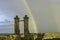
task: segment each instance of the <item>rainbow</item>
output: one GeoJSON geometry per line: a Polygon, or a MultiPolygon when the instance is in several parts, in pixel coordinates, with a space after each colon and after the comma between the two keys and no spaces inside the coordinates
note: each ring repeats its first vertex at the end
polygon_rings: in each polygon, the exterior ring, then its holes
{"type": "Polygon", "coordinates": [[[28,11],[32,19],[33,25],[33,26],[35,33],[38,33],[38,30],[36,22],[34,19],[33,14],[32,16],[32,12],[29,5],[28,4],[27,0],[23,0],[24,3],[27,8],[28,11]]]}

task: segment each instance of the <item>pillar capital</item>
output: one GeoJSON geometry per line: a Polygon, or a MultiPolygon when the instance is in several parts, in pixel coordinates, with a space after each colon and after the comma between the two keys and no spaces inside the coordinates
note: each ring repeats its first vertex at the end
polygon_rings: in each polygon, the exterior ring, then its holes
{"type": "Polygon", "coordinates": [[[24,19],[28,19],[29,18],[26,14],[24,18],[24,19]]]}

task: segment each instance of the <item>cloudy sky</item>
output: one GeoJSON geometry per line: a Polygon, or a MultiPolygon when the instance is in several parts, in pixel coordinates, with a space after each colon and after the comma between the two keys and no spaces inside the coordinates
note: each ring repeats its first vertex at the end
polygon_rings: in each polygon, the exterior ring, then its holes
{"type": "MultiPolygon", "coordinates": [[[[29,25],[30,23],[29,28],[30,32],[35,32],[34,27],[32,26],[34,26],[31,21],[32,21],[32,18],[30,14],[30,10],[29,12],[27,7],[29,7],[33,16],[34,20],[35,18],[34,22],[35,20],[37,27],[36,25],[36,30],[37,28],[39,33],[50,32],[60,32],[59,29],[60,31],[60,0],[0,0],[0,33],[14,33],[14,24],[13,26],[14,22],[14,19],[13,19],[17,14],[22,20],[25,14],[27,14],[28,15],[30,19],[28,20],[30,20],[29,25]],[[26,5],[27,2],[28,5],[26,5]]],[[[23,24],[23,23],[22,21],[20,26],[21,34],[23,31],[23,27],[24,29],[23,24]]]]}
{"type": "Polygon", "coordinates": [[[32,11],[32,13],[36,21],[38,28],[39,32],[60,32],[59,29],[60,31],[60,0],[28,0],[28,4],[29,4],[32,11]]]}

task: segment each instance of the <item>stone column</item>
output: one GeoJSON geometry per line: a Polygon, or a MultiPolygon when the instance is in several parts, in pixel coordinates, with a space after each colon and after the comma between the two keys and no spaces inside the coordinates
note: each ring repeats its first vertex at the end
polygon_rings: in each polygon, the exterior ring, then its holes
{"type": "Polygon", "coordinates": [[[28,22],[28,18],[29,19],[27,15],[25,15],[24,20],[24,34],[29,34],[28,22]]]}
{"type": "Polygon", "coordinates": [[[16,40],[20,40],[20,35],[19,24],[20,20],[18,19],[21,19],[17,16],[13,19],[15,19],[15,25],[14,23],[15,29],[16,40]]]}
{"type": "Polygon", "coordinates": [[[14,23],[15,29],[15,34],[20,34],[19,25],[19,21],[20,23],[19,18],[17,15],[14,19],[15,21],[15,25],[14,23]]]}
{"type": "Polygon", "coordinates": [[[26,15],[25,14],[24,21],[24,40],[30,40],[30,36],[29,29],[29,17],[26,15]]]}

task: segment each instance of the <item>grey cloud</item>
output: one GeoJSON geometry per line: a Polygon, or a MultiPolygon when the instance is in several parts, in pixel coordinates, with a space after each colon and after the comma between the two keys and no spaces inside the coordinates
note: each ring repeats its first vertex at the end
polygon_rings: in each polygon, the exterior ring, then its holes
{"type": "MultiPolygon", "coordinates": [[[[27,0],[28,3],[31,9],[32,13],[36,21],[37,24],[37,27],[39,32],[60,32],[60,31],[56,30],[60,28],[59,26],[57,27],[57,25],[59,25],[58,23],[60,23],[60,22],[58,22],[60,19],[59,18],[60,18],[60,16],[59,16],[60,14],[59,13],[60,13],[59,9],[60,10],[60,7],[59,7],[60,5],[59,4],[60,4],[60,3],[57,5],[57,2],[60,2],[59,0],[56,1],[56,0],[27,0]],[[57,20],[57,23],[55,23],[56,22],[55,20],[54,17],[57,17],[58,18],[57,20]],[[59,6],[58,6],[59,5],[59,6]]],[[[5,15],[6,16],[6,19],[10,20],[10,21],[14,21],[14,18],[17,15],[19,16],[19,18],[23,19],[24,15],[27,14],[29,17],[30,18],[30,22],[31,22],[31,18],[29,13],[26,7],[26,5],[24,4],[23,0],[0,0],[0,15],[2,13],[2,15],[5,15]]],[[[29,30],[30,30],[30,32],[34,32],[34,29],[30,27],[34,25],[31,24],[29,25],[29,30]],[[33,31],[32,30],[33,30],[33,31]]],[[[21,26],[23,27],[21,27],[22,28],[21,32],[23,32],[23,29],[24,27],[22,25],[24,25],[22,24],[21,26]]],[[[6,29],[4,29],[5,31],[8,32],[8,31],[6,31],[6,29]]],[[[8,29],[11,30],[11,29],[8,29]]],[[[12,28],[12,26],[11,27],[12,28]]],[[[12,25],[12,24],[11,25],[12,25]]],[[[11,32],[12,32],[12,31],[11,32]]]]}

